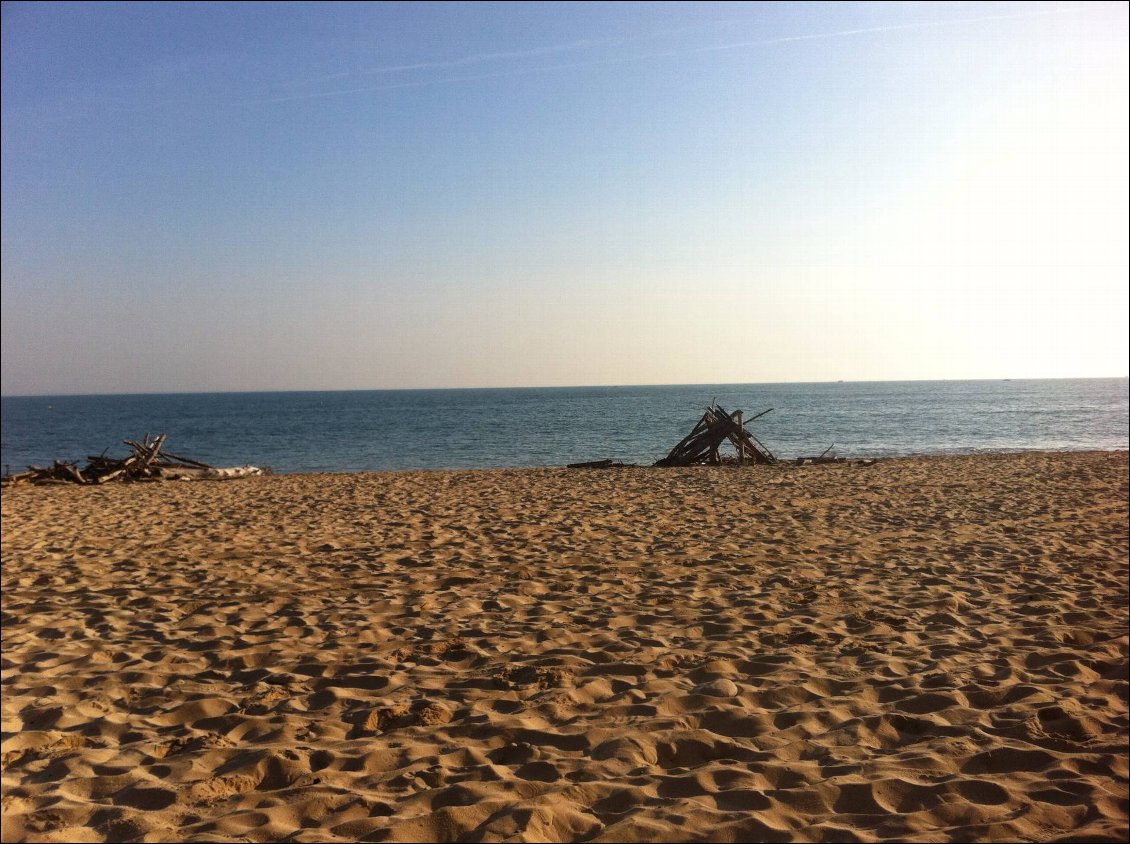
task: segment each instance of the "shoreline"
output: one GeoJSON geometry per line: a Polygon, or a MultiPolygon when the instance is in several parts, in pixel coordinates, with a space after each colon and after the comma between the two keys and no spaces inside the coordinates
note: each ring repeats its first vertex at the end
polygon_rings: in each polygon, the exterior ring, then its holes
{"type": "Polygon", "coordinates": [[[885,457],[870,465],[581,469],[555,467],[284,474],[224,483],[107,484],[94,493],[3,492],[3,840],[473,840],[1056,840],[1124,841],[1128,829],[1127,678],[1128,455],[1124,450],[885,457]]]}
{"type": "MultiPolygon", "coordinates": [[[[1010,449],[902,454],[885,456],[863,455],[844,456],[838,460],[819,464],[797,462],[802,460],[811,461],[812,457],[779,458],[776,464],[769,465],[748,463],[742,466],[727,464],[717,466],[699,465],[680,467],[659,467],[652,464],[627,464],[596,468],[571,468],[565,465],[551,465],[382,469],[358,469],[281,472],[270,469],[269,473],[252,477],[261,479],[267,477],[308,477],[371,476],[417,474],[520,472],[573,471],[577,472],[594,471],[598,472],[647,469],[661,472],[715,470],[760,470],[773,471],[807,466],[830,467],[853,465],[871,465],[895,461],[968,459],[1031,455],[1103,454],[1110,455],[1130,454],[1130,447],[1097,449],[1010,449]]],[[[143,484],[155,484],[179,481],[175,478],[146,480],[143,484]]],[[[234,478],[206,478],[201,481],[249,480],[245,477],[234,478]]],[[[28,488],[28,484],[20,484],[15,487],[4,485],[1,489],[28,488]]]]}

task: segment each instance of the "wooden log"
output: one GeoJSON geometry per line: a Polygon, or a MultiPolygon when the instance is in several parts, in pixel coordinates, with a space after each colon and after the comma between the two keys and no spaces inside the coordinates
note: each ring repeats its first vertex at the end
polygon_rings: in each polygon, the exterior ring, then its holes
{"type": "Polygon", "coordinates": [[[758,452],[760,456],[760,461],[770,465],[777,463],[777,459],[768,448],[755,437],[750,434],[750,439],[755,443],[758,448],[758,452]]]}
{"type": "Polygon", "coordinates": [[[74,464],[66,464],[60,464],[60,471],[64,479],[69,479],[76,483],[82,484],[86,484],[87,480],[74,464]]]}
{"type": "Polygon", "coordinates": [[[210,469],[215,467],[208,464],[198,461],[183,457],[164,450],[162,452],[163,457],[170,458],[181,463],[200,468],[210,469]]]}
{"type": "Polygon", "coordinates": [[[166,438],[166,434],[160,434],[150,444],[150,448],[143,462],[142,469],[147,469],[150,464],[156,459],[166,438]]]}
{"type": "Polygon", "coordinates": [[[737,443],[738,461],[739,466],[744,465],[745,453],[744,428],[742,417],[742,412],[739,410],[734,414],[737,418],[737,422],[739,430],[737,443]]]}
{"type": "Polygon", "coordinates": [[[148,440],[149,435],[147,434],[141,443],[131,440],[123,440],[123,443],[130,446],[138,455],[144,457],[153,453],[155,449],[159,449],[160,445],[165,438],[165,435],[159,435],[156,439],[151,442],[148,440]]]}
{"type": "Polygon", "coordinates": [[[728,438],[738,452],[738,460],[740,466],[747,454],[756,463],[775,463],[775,459],[744,427],[739,410],[728,420],[733,428],[728,433],[728,438]]]}
{"type": "Polygon", "coordinates": [[[122,441],[133,449],[134,453],[130,459],[135,461],[130,467],[126,477],[131,480],[139,479],[151,475],[150,466],[156,459],[162,445],[166,438],[166,434],[161,434],[151,440],[147,432],[141,444],[131,440],[122,441]]]}
{"type": "Polygon", "coordinates": [[[132,470],[136,464],[138,459],[136,455],[134,455],[119,462],[116,468],[100,476],[95,480],[99,484],[103,484],[115,479],[132,470]]]}
{"type": "Polygon", "coordinates": [[[16,485],[30,481],[35,477],[36,473],[32,471],[25,471],[14,475],[7,474],[0,478],[0,482],[10,485],[16,485]]]}
{"type": "MultiPolygon", "coordinates": [[[[769,450],[747,431],[733,416],[737,415],[740,421],[740,411],[736,411],[734,415],[730,415],[724,420],[719,420],[720,424],[729,425],[728,438],[738,451],[740,461],[744,453],[748,451],[756,463],[775,464],[776,459],[769,450]]],[[[771,407],[753,418],[758,418],[772,411],[771,407]]]]}
{"type": "Polygon", "coordinates": [[[705,429],[708,423],[708,414],[704,414],[704,416],[698,421],[689,434],[685,437],[671,449],[669,456],[673,455],[689,443],[705,429]]]}
{"type": "Polygon", "coordinates": [[[712,452],[716,451],[724,436],[715,431],[710,431],[701,435],[676,454],[671,455],[656,464],[663,466],[684,466],[707,462],[712,452]]]}
{"type": "Polygon", "coordinates": [[[715,438],[710,431],[706,431],[681,447],[672,451],[672,456],[677,458],[684,457],[703,450],[704,448],[708,448],[715,438]]]}

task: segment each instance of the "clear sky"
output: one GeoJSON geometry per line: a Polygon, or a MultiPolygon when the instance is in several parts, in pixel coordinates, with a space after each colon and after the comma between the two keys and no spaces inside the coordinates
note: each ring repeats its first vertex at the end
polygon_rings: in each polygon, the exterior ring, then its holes
{"type": "Polygon", "coordinates": [[[4,394],[1041,377],[1125,376],[1128,368],[1128,5],[1124,3],[726,3],[714,4],[4,4],[2,15],[2,384],[4,394]]]}

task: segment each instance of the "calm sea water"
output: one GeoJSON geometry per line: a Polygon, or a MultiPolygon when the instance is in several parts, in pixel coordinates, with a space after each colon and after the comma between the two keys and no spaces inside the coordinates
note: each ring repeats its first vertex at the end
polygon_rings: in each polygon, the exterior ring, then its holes
{"type": "Polygon", "coordinates": [[[883,456],[991,451],[1121,449],[1128,448],[1128,380],[1109,379],[662,386],[570,388],[8,397],[0,399],[0,461],[16,470],[58,458],[83,460],[108,448],[113,456],[127,453],[121,439],[167,432],[169,450],[216,465],[259,465],[285,472],[544,466],[607,458],[650,465],[686,434],[713,399],[728,410],[743,409],[747,417],[771,407],[773,412],[751,424],[751,431],[779,457],[812,456],[834,443],[839,456],[883,456]]]}

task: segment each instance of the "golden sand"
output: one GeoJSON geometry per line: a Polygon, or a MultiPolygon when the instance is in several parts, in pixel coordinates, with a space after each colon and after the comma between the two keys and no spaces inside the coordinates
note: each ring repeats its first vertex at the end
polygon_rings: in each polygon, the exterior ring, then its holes
{"type": "Polygon", "coordinates": [[[224,482],[10,489],[3,492],[3,840],[7,841],[766,840],[770,841],[1125,840],[1128,828],[1127,597],[1128,462],[1123,452],[898,459],[867,466],[493,471],[284,476],[224,482]]]}

